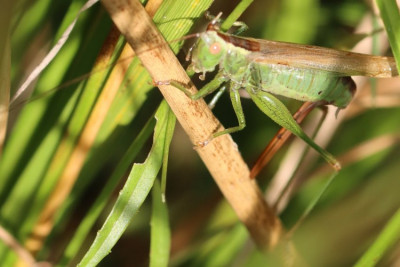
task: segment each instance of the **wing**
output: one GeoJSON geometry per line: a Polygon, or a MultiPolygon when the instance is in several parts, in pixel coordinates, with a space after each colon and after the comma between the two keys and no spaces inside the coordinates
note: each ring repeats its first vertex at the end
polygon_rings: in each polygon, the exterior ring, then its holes
{"type": "Polygon", "coordinates": [[[259,63],[272,64],[278,64],[292,66],[296,68],[307,68],[331,72],[335,75],[340,76],[358,76],[381,77],[379,78],[398,76],[398,72],[394,58],[370,55],[343,51],[315,46],[265,40],[238,37],[231,35],[218,33],[222,38],[231,43],[253,52],[249,55],[249,59],[259,63]]]}

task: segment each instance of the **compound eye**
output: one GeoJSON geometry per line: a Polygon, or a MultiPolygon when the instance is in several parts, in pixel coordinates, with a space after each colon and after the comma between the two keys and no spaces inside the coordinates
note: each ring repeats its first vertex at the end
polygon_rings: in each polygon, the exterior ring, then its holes
{"type": "Polygon", "coordinates": [[[216,42],[212,44],[211,45],[209,49],[210,53],[214,55],[218,54],[221,50],[221,46],[220,43],[216,42]]]}

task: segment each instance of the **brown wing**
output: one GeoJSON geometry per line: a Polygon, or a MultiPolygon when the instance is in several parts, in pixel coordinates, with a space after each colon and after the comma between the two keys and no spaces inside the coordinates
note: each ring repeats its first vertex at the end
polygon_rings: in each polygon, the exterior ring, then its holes
{"type": "Polygon", "coordinates": [[[363,54],[343,51],[315,46],[272,41],[249,38],[244,38],[218,33],[222,38],[231,43],[251,51],[249,58],[257,62],[269,64],[279,64],[291,66],[298,68],[308,68],[327,71],[339,76],[358,76],[381,77],[379,78],[398,76],[395,60],[391,57],[386,57],[363,54]]]}

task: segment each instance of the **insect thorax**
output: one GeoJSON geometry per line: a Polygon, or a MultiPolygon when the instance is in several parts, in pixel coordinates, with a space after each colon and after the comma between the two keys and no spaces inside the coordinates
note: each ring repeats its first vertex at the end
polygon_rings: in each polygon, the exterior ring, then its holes
{"type": "MultiPolygon", "coordinates": [[[[247,56],[249,53],[249,51],[233,45],[229,43],[225,43],[226,45],[226,51],[224,56],[220,62],[220,67],[219,65],[220,70],[234,82],[245,82],[250,75],[249,60],[248,62],[247,56]]],[[[222,42],[226,42],[224,41],[221,39],[222,42]]]]}

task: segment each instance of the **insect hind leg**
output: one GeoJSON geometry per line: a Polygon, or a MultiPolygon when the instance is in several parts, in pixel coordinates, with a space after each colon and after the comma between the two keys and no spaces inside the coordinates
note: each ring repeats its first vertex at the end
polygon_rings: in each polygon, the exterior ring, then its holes
{"type": "MultiPolygon", "coordinates": [[[[250,177],[253,178],[257,177],[261,171],[270,161],[279,150],[285,143],[292,134],[290,131],[285,128],[281,128],[267,146],[257,159],[256,163],[252,166],[250,177]]],[[[310,112],[316,108],[321,109],[323,113],[321,117],[320,123],[323,122],[327,114],[327,109],[325,101],[320,101],[316,102],[305,102],[293,116],[293,119],[299,124],[307,117],[310,112]]],[[[320,126],[319,124],[316,128],[316,133],[320,126]]]]}

